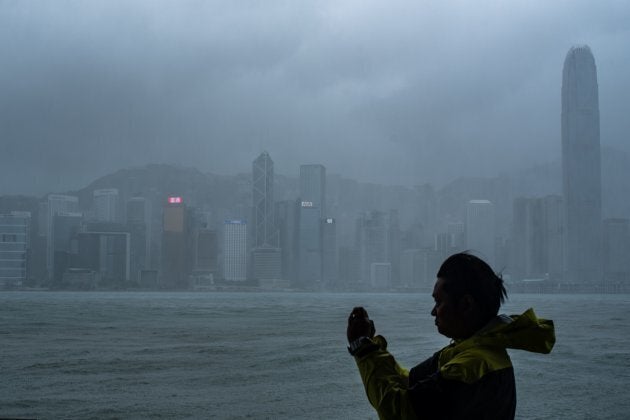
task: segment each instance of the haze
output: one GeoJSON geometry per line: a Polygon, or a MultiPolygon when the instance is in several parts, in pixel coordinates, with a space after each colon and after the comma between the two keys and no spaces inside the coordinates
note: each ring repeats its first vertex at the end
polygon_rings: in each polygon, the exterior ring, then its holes
{"type": "Polygon", "coordinates": [[[322,163],[329,172],[377,183],[411,185],[429,182],[440,185],[462,176],[490,176],[560,158],[560,95],[562,62],[571,45],[589,44],[596,59],[599,83],[602,146],[628,152],[630,73],[630,3],[619,1],[475,1],[430,2],[426,1],[259,1],[140,1],[56,2],[0,1],[0,194],[35,194],[81,188],[97,177],[121,168],[156,162],[195,167],[205,172],[232,174],[251,171],[251,161],[264,149],[273,156],[277,173],[296,176],[301,163],[322,163]]]}

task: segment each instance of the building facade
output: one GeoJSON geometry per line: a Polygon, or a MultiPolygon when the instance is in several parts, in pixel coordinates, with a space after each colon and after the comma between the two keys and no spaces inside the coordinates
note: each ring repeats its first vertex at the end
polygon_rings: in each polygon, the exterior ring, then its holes
{"type": "Polygon", "coordinates": [[[150,231],[149,202],[143,197],[133,197],[127,201],[126,212],[127,221],[126,225],[130,235],[131,245],[130,243],[131,273],[131,280],[138,282],[142,271],[150,268],[150,256],[151,242],[150,238],[151,230],[150,231]]]}
{"type": "Polygon", "coordinates": [[[254,230],[253,247],[273,246],[277,248],[278,244],[277,233],[274,222],[274,196],[273,192],[274,184],[274,167],[273,162],[267,152],[264,152],[254,160],[252,167],[253,196],[254,230]]]}
{"type": "Polygon", "coordinates": [[[54,276],[54,254],[53,231],[53,220],[56,215],[61,212],[78,212],[78,197],[58,194],[49,194],[46,201],[40,208],[40,227],[39,231],[46,235],[46,266],[48,274],[48,279],[52,280],[54,276]]]}
{"type": "Polygon", "coordinates": [[[300,207],[298,239],[298,251],[299,257],[298,270],[299,280],[302,287],[311,288],[321,288],[323,266],[322,225],[325,215],[325,179],[326,175],[325,166],[318,164],[300,165],[299,183],[300,187],[300,207]]]}
{"type": "Polygon", "coordinates": [[[119,205],[119,194],[118,189],[112,188],[106,189],[98,189],[93,191],[93,207],[95,220],[105,222],[120,222],[118,207],[119,205]]]}
{"type": "Polygon", "coordinates": [[[29,241],[31,221],[31,216],[30,212],[14,211],[8,214],[0,214],[0,289],[5,288],[14,288],[23,286],[26,282],[29,251],[29,241]]]}
{"type": "Polygon", "coordinates": [[[189,289],[188,278],[192,270],[192,247],[191,218],[188,209],[184,203],[182,197],[168,197],[163,209],[162,257],[161,270],[161,287],[169,289],[189,289]]]}
{"type": "Polygon", "coordinates": [[[224,220],[223,245],[223,276],[226,281],[243,281],[247,280],[247,225],[246,220],[224,220]]]}

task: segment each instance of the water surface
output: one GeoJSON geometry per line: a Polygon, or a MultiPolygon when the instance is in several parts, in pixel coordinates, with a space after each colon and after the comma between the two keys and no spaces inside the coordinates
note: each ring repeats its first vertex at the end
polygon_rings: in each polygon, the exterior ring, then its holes
{"type": "MultiPolygon", "coordinates": [[[[426,294],[309,294],[287,293],[170,293],[0,292],[0,417],[75,418],[211,418],[229,419],[258,418],[315,419],[376,418],[365,396],[354,361],[346,352],[345,331],[346,316],[354,305],[365,305],[376,324],[377,332],[387,336],[390,350],[404,367],[412,367],[449,342],[437,333],[429,314],[433,300],[426,294]]],[[[516,373],[518,398],[517,419],[628,419],[630,401],[625,394],[630,384],[630,350],[629,295],[513,295],[501,312],[520,313],[531,306],[542,317],[554,319],[557,331],[557,344],[550,356],[511,351],[516,373]]]]}

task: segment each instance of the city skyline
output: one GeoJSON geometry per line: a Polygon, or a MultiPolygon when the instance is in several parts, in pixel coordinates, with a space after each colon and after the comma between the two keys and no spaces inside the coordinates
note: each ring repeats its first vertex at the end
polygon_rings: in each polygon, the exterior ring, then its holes
{"type": "MultiPolygon", "coordinates": [[[[122,182],[93,184],[74,195],[51,194],[38,203],[34,232],[43,239],[32,239],[47,273],[44,283],[51,287],[131,287],[135,284],[163,288],[214,287],[215,280],[244,281],[265,288],[295,287],[305,290],[382,290],[427,287],[429,274],[446,255],[467,249],[483,258],[493,267],[507,266],[506,277],[521,282],[521,286],[564,287],[573,290],[596,287],[626,287],[630,271],[621,256],[630,254],[629,211],[619,217],[602,219],[602,183],[598,81],[595,61],[588,45],[569,48],[562,71],[561,101],[562,167],[558,179],[562,185],[562,198],[545,193],[532,197],[521,196],[505,181],[486,179],[487,185],[449,196],[449,187],[440,194],[429,184],[406,188],[369,185],[362,202],[354,199],[359,183],[329,174],[321,163],[299,164],[299,175],[292,187],[286,178],[276,185],[272,156],[265,149],[252,162],[249,182],[237,182],[236,188],[226,189],[229,206],[209,192],[186,183],[151,186],[148,178],[123,175],[122,182]],[[161,251],[160,261],[146,261],[154,248],[161,251]],[[224,230],[223,250],[218,246],[220,219],[224,230]],[[143,221],[152,206],[163,210],[143,221]],[[611,264],[604,272],[602,264],[603,257],[611,264]],[[151,197],[148,207],[138,199],[151,197]],[[207,263],[198,265],[200,254],[207,263]],[[133,214],[123,216],[125,208],[133,214]],[[251,225],[245,220],[251,214],[251,225]]],[[[4,234],[2,242],[16,242],[14,236],[4,234]]],[[[4,271],[20,259],[13,259],[1,267],[4,271]]],[[[517,176],[510,182],[522,182],[517,176]]]]}

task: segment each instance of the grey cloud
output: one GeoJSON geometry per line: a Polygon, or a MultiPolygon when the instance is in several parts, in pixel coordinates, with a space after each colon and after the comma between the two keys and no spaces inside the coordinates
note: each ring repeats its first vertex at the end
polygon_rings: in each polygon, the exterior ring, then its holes
{"type": "Polygon", "coordinates": [[[560,2],[376,2],[366,1],[294,2],[287,1],[165,2],[61,2],[52,3],[0,2],[0,139],[3,145],[1,180],[17,170],[32,175],[21,181],[2,181],[0,193],[37,192],[77,188],[97,176],[126,166],[157,162],[182,164],[217,173],[249,172],[252,159],[262,150],[269,150],[280,173],[295,174],[300,163],[319,161],[335,172],[376,182],[412,184],[449,181],[464,174],[486,175],[555,159],[559,154],[559,95],[563,56],[573,43],[590,43],[598,64],[602,118],[602,141],[629,151],[626,140],[630,125],[626,117],[630,57],[625,52],[630,33],[630,7],[621,2],[564,1],[560,2]]]}

